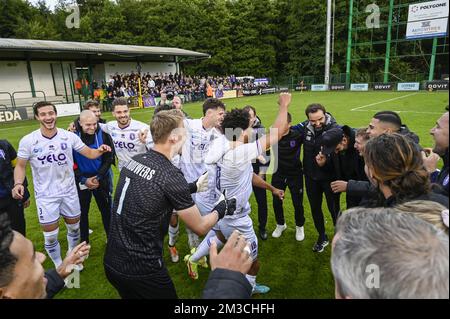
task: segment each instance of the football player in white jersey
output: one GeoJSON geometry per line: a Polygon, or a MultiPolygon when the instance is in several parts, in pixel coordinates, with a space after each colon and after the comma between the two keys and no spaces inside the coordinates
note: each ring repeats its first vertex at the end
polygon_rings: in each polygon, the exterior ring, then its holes
{"type": "MultiPolygon", "coordinates": [[[[207,99],[203,105],[203,112],[204,116],[200,119],[191,119],[183,112],[185,117],[184,124],[187,131],[187,140],[182,149],[179,164],[173,161],[176,166],[180,168],[188,182],[199,180],[201,176],[205,177],[205,172],[208,172],[208,183],[211,184],[207,191],[192,194],[193,200],[198,206],[202,215],[208,213],[209,203],[205,201],[210,197],[209,194],[212,189],[215,199],[215,192],[213,186],[213,179],[209,173],[204,161],[210,142],[221,135],[219,129],[225,113],[225,106],[222,101],[215,99],[207,99]]],[[[169,227],[169,250],[172,262],[179,262],[179,257],[178,252],[175,245],[179,234],[179,225],[177,216],[175,212],[171,219],[169,227]]],[[[191,253],[195,253],[195,249],[199,244],[199,237],[188,228],[186,228],[188,235],[188,241],[191,253]]],[[[206,258],[202,258],[200,264],[206,268],[207,264],[206,258]]],[[[176,107],[176,103],[172,103],[174,108],[181,109],[176,107]]],[[[212,203],[216,203],[216,198],[212,203]]]]}
{"type": "MultiPolygon", "coordinates": [[[[246,143],[251,132],[249,113],[241,109],[235,109],[225,115],[222,125],[222,130],[229,143],[225,143],[219,139],[213,142],[205,159],[206,164],[216,166],[216,181],[215,186],[218,193],[227,192],[227,196],[234,196],[237,200],[237,207],[234,216],[227,217],[217,223],[214,229],[219,240],[225,242],[234,230],[238,230],[251,245],[251,254],[254,261],[252,267],[246,276],[253,288],[255,293],[267,293],[270,288],[260,285],[256,285],[256,276],[259,270],[258,253],[258,241],[253,226],[252,220],[249,215],[251,211],[249,200],[252,193],[252,183],[260,187],[266,188],[261,180],[255,179],[251,163],[273,145],[277,143],[285,130],[287,124],[287,112],[292,96],[288,93],[281,93],[279,99],[279,112],[269,134],[263,136],[252,143],[246,143]]],[[[194,254],[186,259],[190,277],[198,276],[195,263],[200,255],[194,254]]],[[[278,194],[281,199],[283,195],[281,190],[278,194]]]]}
{"type": "Polygon", "coordinates": [[[118,159],[118,168],[120,172],[122,167],[126,165],[133,156],[144,153],[149,149],[153,147],[153,142],[149,127],[150,126],[141,122],[131,118],[129,109],[126,98],[116,98],[112,104],[112,113],[116,120],[117,121],[111,121],[105,124],[100,124],[103,131],[111,135],[113,140],[115,149],[118,159]],[[145,144],[141,140],[142,136],[145,136],[145,144]]]}
{"type": "MultiPolygon", "coordinates": [[[[181,153],[180,168],[184,176],[188,183],[194,182],[208,170],[204,162],[207,153],[211,142],[222,134],[220,131],[220,126],[223,120],[225,113],[225,105],[220,99],[210,98],[205,101],[203,105],[203,117],[200,119],[184,119],[184,125],[187,131],[187,140],[182,149],[181,153]]],[[[198,206],[203,215],[209,212],[205,210],[209,207],[209,202],[205,201],[209,198],[208,194],[201,193],[197,193],[192,195],[194,201],[198,206]]],[[[200,242],[198,236],[187,228],[189,245],[191,249],[196,248],[200,242]]],[[[202,262],[203,267],[208,265],[202,262]]],[[[210,175],[209,179],[213,178],[210,175]]]]}
{"type": "Polygon", "coordinates": [[[103,153],[112,151],[108,145],[102,145],[97,149],[92,149],[86,146],[76,134],[56,127],[57,115],[56,106],[46,101],[36,103],[33,107],[35,117],[40,123],[40,128],[24,137],[20,140],[16,166],[14,173],[14,186],[12,190],[13,198],[22,199],[24,192],[23,184],[26,173],[26,166],[29,161],[32,171],[34,188],[39,221],[43,231],[46,251],[57,268],[62,263],[60,247],[58,239],[60,215],[64,218],[67,228],[68,251],[70,251],[77,245],[80,238],[79,222],[80,216],[80,206],[76,188],[73,167],[73,151],[79,152],[84,156],[91,159],[99,158],[103,153]]]}

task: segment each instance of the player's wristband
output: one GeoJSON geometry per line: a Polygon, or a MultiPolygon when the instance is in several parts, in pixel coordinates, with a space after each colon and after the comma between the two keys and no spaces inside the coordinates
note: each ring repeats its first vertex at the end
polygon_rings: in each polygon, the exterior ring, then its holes
{"type": "Polygon", "coordinates": [[[197,181],[195,181],[193,182],[188,184],[190,193],[192,194],[197,192],[197,181]]]}

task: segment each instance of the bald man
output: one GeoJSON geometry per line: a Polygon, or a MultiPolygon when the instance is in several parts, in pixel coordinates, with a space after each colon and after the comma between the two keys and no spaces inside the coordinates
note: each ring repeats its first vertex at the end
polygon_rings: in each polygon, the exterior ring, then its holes
{"type": "Polygon", "coordinates": [[[80,225],[80,230],[81,242],[85,241],[89,244],[89,211],[92,195],[94,196],[101,215],[106,235],[108,234],[112,204],[111,188],[110,168],[114,161],[114,144],[110,135],[102,131],[98,125],[98,120],[95,114],[89,110],[85,110],[81,112],[79,122],[81,129],[77,134],[86,145],[94,149],[103,144],[110,146],[113,151],[104,155],[97,159],[93,160],[89,159],[78,153],[74,153],[75,175],[81,210],[80,225]]]}

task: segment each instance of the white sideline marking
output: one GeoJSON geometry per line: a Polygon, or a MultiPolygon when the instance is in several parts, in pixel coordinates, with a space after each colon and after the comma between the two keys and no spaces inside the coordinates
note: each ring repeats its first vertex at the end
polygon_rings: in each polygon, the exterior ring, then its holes
{"type": "Polygon", "coordinates": [[[11,129],[15,130],[28,127],[29,126],[20,126],[16,127],[12,127],[4,128],[0,128],[0,131],[13,130],[11,129]]]}
{"type": "Polygon", "coordinates": [[[380,104],[387,102],[396,100],[404,98],[415,95],[419,94],[417,93],[414,93],[410,94],[394,98],[381,101],[365,105],[351,109],[351,111],[355,111],[359,109],[380,104]]]}
{"type": "MultiPolygon", "coordinates": [[[[440,112],[427,112],[413,111],[409,111],[405,110],[399,111],[394,110],[394,112],[399,113],[407,113],[424,114],[437,114],[442,115],[442,113],[440,112]]],[[[361,112],[376,112],[385,111],[380,109],[378,110],[369,110],[366,109],[362,110],[356,110],[354,111],[361,112]]]]}

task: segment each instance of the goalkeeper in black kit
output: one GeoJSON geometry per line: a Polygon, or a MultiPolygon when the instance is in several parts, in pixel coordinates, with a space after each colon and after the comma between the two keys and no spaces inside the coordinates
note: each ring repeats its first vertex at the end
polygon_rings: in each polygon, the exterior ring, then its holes
{"type": "Polygon", "coordinates": [[[132,158],[122,169],[115,195],[110,231],[104,259],[105,272],[108,279],[124,299],[168,299],[177,298],[176,290],[163,261],[163,243],[173,210],[177,211],[179,216],[189,228],[199,235],[204,235],[221,219],[226,215],[232,215],[236,207],[236,199],[226,199],[223,194],[211,213],[202,217],[191,196],[191,192],[196,192],[203,187],[200,177],[197,182],[188,184],[180,170],[172,164],[171,159],[181,148],[186,139],[186,134],[183,123],[183,116],[178,110],[160,111],[154,116],[150,126],[152,136],[155,144],[153,149],[132,158]]]}

